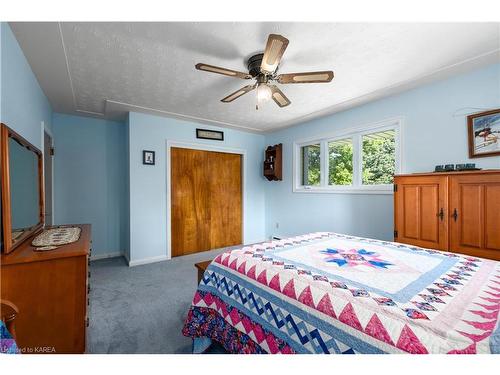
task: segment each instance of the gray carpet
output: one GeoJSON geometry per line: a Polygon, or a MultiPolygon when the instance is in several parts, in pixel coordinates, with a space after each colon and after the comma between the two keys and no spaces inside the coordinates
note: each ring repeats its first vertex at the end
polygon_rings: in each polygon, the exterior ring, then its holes
{"type": "MultiPolygon", "coordinates": [[[[114,258],[95,261],[91,262],[90,323],[87,338],[87,353],[191,353],[191,339],[184,337],[181,332],[184,320],[197,287],[197,271],[193,265],[198,262],[212,259],[227,248],[180,257],[167,261],[129,268],[124,258],[114,258]]],[[[220,352],[216,347],[212,352],[220,352]]]]}

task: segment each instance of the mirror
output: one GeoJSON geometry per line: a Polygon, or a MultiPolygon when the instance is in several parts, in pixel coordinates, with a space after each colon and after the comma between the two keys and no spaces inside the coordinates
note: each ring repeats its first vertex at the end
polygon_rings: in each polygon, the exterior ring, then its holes
{"type": "Polygon", "coordinates": [[[39,179],[38,172],[38,158],[36,154],[13,138],[9,136],[9,160],[10,184],[11,222],[11,230],[13,242],[27,230],[35,226],[39,223],[39,188],[38,183],[39,179]]]}
{"type": "Polygon", "coordinates": [[[39,150],[6,126],[2,124],[1,132],[2,158],[2,240],[3,250],[6,254],[11,251],[25,239],[29,237],[43,226],[42,154],[39,150]]]}

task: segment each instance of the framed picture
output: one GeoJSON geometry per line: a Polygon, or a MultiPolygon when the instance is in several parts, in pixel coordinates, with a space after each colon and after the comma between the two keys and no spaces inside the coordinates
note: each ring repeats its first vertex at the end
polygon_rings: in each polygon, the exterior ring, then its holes
{"type": "Polygon", "coordinates": [[[500,155],[500,109],[496,109],[467,116],[468,130],[469,158],[472,158],[494,156],[500,155]]]}
{"type": "Polygon", "coordinates": [[[224,133],[221,131],[210,130],[204,129],[196,129],[196,138],[223,141],[224,139],[224,133]]]}
{"type": "Polygon", "coordinates": [[[143,164],[148,165],[155,165],[155,151],[143,150],[143,164]]]}

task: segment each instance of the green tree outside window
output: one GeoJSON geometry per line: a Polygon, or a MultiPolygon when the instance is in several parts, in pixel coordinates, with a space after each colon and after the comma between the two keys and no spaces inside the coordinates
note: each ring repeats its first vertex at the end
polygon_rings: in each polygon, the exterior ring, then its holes
{"type": "Polygon", "coordinates": [[[365,185],[392,184],[395,171],[395,139],[392,132],[392,135],[381,137],[371,137],[363,136],[362,143],[363,152],[362,159],[362,183],[365,185]]]}

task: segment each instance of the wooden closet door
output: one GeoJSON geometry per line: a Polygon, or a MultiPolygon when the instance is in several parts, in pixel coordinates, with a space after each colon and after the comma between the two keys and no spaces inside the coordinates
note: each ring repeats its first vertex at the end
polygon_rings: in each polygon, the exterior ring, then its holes
{"type": "Polygon", "coordinates": [[[394,198],[395,210],[395,241],[428,248],[446,250],[448,246],[448,240],[447,225],[448,221],[447,212],[447,177],[439,176],[423,176],[401,177],[396,176],[395,181],[396,189],[394,198]]]}
{"type": "Polygon", "coordinates": [[[450,195],[450,232],[451,236],[450,251],[460,253],[500,260],[500,174],[476,174],[472,175],[463,175],[451,176],[450,195]]]}
{"type": "Polygon", "coordinates": [[[185,255],[210,248],[210,196],[208,186],[210,181],[208,173],[208,156],[206,152],[196,150],[180,148],[171,148],[171,242],[172,256],[185,255]]]}
{"type": "Polygon", "coordinates": [[[214,175],[210,178],[210,199],[209,204],[211,217],[210,230],[210,248],[212,249],[241,244],[242,242],[242,186],[241,163],[241,155],[216,152],[209,152],[208,157],[210,169],[214,175]]]}
{"type": "Polygon", "coordinates": [[[171,148],[171,242],[172,256],[179,256],[242,243],[242,198],[241,155],[180,148],[171,148]]]}

